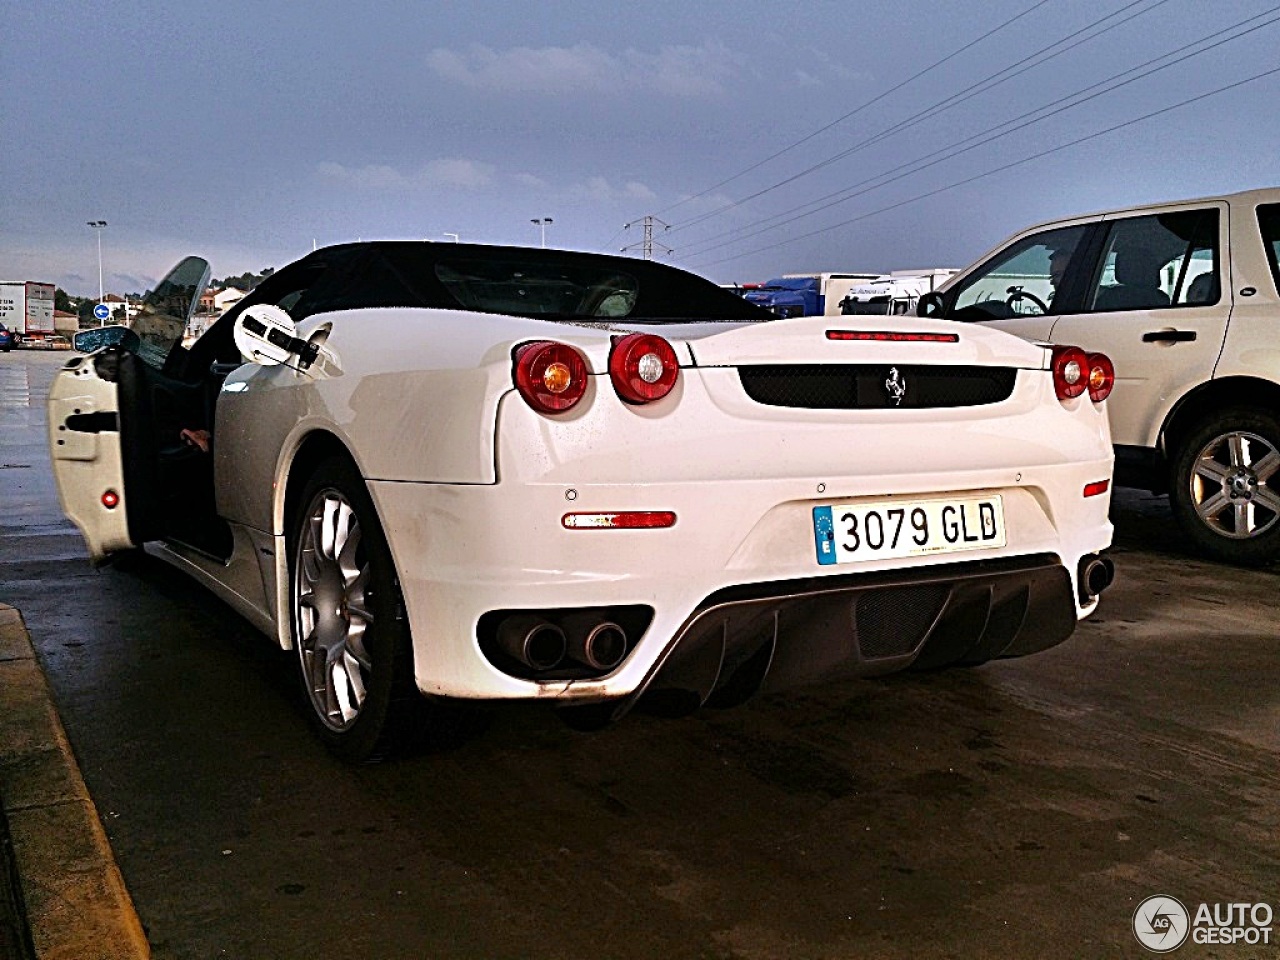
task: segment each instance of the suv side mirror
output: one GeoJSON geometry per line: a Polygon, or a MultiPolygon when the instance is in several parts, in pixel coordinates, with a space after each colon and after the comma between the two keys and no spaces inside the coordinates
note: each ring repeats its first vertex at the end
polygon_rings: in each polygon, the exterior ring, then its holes
{"type": "Polygon", "coordinates": [[[944,296],[939,291],[930,291],[921,295],[917,305],[916,316],[930,318],[941,318],[945,315],[946,303],[944,296]]]}

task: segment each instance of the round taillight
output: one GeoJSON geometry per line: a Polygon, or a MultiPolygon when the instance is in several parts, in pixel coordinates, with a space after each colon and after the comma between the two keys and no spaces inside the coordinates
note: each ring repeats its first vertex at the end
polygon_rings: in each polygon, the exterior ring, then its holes
{"type": "Polygon", "coordinates": [[[582,355],[574,347],[550,341],[536,341],[519,346],[515,355],[514,381],[518,392],[533,409],[541,413],[557,413],[569,410],[584,396],[587,385],[587,365],[582,355]]]}
{"type": "Polygon", "coordinates": [[[1089,368],[1087,389],[1091,400],[1095,402],[1101,402],[1107,398],[1113,389],[1115,378],[1115,372],[1113,363],[1107,355],[1100,353],[1088,354],[1087,360],[1089,368]]]}
{"type": "Polygon", "coordinates": [[[107,489],[101,496],[101,501],[104,507],[109,510],[115,509],[120,504],[120,498],[117,492],[111,489],[107,489]]]}
{"type": "Polygon", "coordinates": [[[679,368],[675,352],[671,344],[661,337],[650,334],[633,333],[614,341],[609,360],[609,371],[616,392],[626,403],[643,404],[658,400],[670,393],[678,378],[679,368]]]}
{"type": "Polygon", "coordinates": [[[1084,393],[1088,386],[1089,378],[1089,360],[1084,351],[1078,347],[1070,346],[1058,346],[1053,349],[1051,368],[1056,395],[1061,400],[1073,399],[1084,393]]]}

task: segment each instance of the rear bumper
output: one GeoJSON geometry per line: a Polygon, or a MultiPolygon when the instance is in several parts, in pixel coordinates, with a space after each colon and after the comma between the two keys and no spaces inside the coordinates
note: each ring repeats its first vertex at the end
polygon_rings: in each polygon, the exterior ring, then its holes
{"type": "Polygon", "coordinates": [[[615,713],[620,716],[638,702],[663,712],[680,712],[708,704],[728,707],[762,690],[779,690],[829,680],[880,675],[912,667],[928,669],[1033,653],[1057,645],[1072,635],[1077,619],[1071,576],[1056,555],[1041,555],[1003,560],[957,563],[930,568],[760,584],[721,590],[706,599],[667,646],[640,687],[615,713]]]}

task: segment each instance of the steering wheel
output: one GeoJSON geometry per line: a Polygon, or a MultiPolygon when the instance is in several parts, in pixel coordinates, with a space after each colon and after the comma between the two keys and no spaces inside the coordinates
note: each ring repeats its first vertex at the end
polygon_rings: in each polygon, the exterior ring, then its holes
{"type": "Polygon", "coordinates": [[[1040,309],[1042,315],[1048,314],[1049,310],[1047,304],[1035,295],[1019,288],[1011,288],[1006,303],[1012,315],[1017,313],[1013,308],[1015,303],[1022,300],[1029,300],[1040,309]]]}

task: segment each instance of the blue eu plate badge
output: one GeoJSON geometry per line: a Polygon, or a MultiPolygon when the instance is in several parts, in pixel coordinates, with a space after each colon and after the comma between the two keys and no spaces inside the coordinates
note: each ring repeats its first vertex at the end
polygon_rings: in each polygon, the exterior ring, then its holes
{"type": "Polygon", "coordinates": [[[831,565],[837,563],[833,517],[831,506],[813,507],[813,521],[818,563],[822,565],[831,565]]]}

